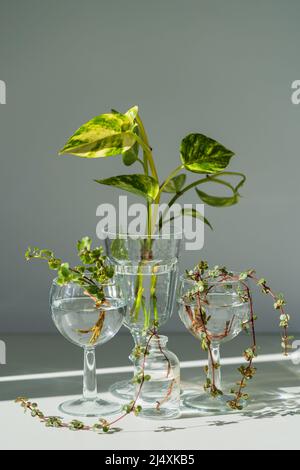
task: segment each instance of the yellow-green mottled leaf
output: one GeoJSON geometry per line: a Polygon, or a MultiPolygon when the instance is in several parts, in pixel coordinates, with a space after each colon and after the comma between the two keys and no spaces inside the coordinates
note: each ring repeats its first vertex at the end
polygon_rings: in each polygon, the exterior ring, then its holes
{"type": "Polygon", "coordinates": [[[80,157],[91,158],[106,157],[121,154],[125,152],[133,146],[136,141],[133,131],[134,125],[131,116],[115,113],[110,114],[104,114],[96,117],[89,121],[79,128],[71,138],[67,142],[59,154],[72,154],[80,157]]]}
{"type": "Polygon", "coordinates": [[[116,187],[120,189],[124,190],[145,198],[150,201],[152,201],[157,197],[159,190],[159,186],[157,181],[153,178],[149,176],[141,174],[134,174],[130,175],[122,175],[105,179],[95,180],[97,183],[116,187]]]}
{"type": "Polygon", "coordinates": [[[131,119],[132,123],[135,120],[138,113],[138,106],[135,106],[131,108],[124,114],[127,116],[131,119]]]}
{"type": "Polygon", "coordinates": [[[136,142],[130,149],[123,153],[123,163],[127,166],[129,166],[136,162],[137,158],[138,160],[139,150],[139,144],[136,142]]]}
{"type": "Polygon", "coordinates": [[[163,192],[170,193],[177,193],[180,191],[184,184],[186,179],[186,175],[185,174],[181,174],[179,175],[174,177],[169,181],[165,187],[164,186],[163,192]]]}
{"type": "Polygon", "coordinates": [[[204,135],[194,133],[196,134],[190,134],[182,140],[180,152],[181,154],[181,159],[186,169],[192,172],[199,173],[212,174],[217,173],[225,169],[228,166],[230,159],[235,154],[216,141],[204,135]]]}

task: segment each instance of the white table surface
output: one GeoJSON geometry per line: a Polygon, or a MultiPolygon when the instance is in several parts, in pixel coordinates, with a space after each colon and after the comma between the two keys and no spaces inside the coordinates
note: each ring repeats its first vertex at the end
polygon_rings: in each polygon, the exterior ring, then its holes
{"type": "MultiPolygon", "coordinates": [[[[224,415],[202,416],[196,411],[184,409],[181,418],[174,420],[154,421],[128,416],[118,424],[122,431],[109,434],[97,434],[93,432],[73,432],[66,429],[57,429],[47,428],[37,420],[26,414],[12,401],[18,396],[25,396],[37,402],[46,415],[58,415],[57,407],[62,401],[80,394],[82,377],[78,374],[81,364],[80,349],[70,345],[58,335],[12,335],[0,338],[5,340],[7,347],[7,366],[0,365],[0,450],[69,449],[97,449],[114,450],[117,456],[118,450],[131,450],[146,449],[151,450],[232,449],[300,449],[299,431],[300,425],[300,365],[296,366],[289,361],[280,361],[274,354],[280,352],[278,336],[265,336],[258,338],[262,347],[257,376],[249,387],[249,393],[257,399],[254,404],[249,406],[244,412],[224,415]],[[47,376],[39,374],[52,374],[47,376]]],[[[97,352],[98,365],[105,373],[99,375],[100,392],[105,396],[111,398],[107,392],[109,385],[118,380],[130,377],[127,356],[131,346],[130,338],[125,335],[120,335],[97,352]]],[[[170,338],[170,349],[177,353],[183,361],[182,378],[184,387],[199,387],[203,376],[201,368],[190,361],[205,359],[196,341],[185,333],[174,335],[170,338]]],[[[246,339],[239,338],[224,347],[224,355],[229,363],[237,358],[246,339]]],[[[236,364],[223,366],[224,382],[230,384],[237,378],[236,364]]],[[[94,423],[96,419],[84,419],[85,424],[94,423]]]]}

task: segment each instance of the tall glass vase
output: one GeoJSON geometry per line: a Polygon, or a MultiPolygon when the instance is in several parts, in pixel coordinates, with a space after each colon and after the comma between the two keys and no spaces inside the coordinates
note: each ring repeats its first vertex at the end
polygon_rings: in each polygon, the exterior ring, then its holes
{"type": "MultiPolygon", "coordinates": [[[[133,363],[143,347],[148,333],[154,329],[158,333],[160,329],[170,318],[174,305],[178,273],[178,260],[182,237],[180,233],[161,234],[149,236],[140,236],[118,233],[109,233],[106,239],[107,252],[110,259],[115,266],[115,272],[118,279],[122,280],[123,289],[126,293],[127,311],[124,324],[131,332],[134,342],[134,348],[129,358],[133,363]]],[[[123,381],[112,385],[110,390],[113,395],[126,399],[132,399],[135,389],[132,381],[123,381]]]]}

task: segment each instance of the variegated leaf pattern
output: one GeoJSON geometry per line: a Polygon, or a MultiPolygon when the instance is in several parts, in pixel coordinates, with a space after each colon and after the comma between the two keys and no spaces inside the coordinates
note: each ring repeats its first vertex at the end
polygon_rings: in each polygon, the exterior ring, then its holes
{"type": "Polygon", "coordinates": [[[118,113],[104,114],[96,117],[89,121],[79,128],[71,138],[67,142],[59,154],[72,154],[80,157],[91,158],[106,157],[124,153],[132,147],[136,141],[133,131],[135,125],[131,116],[125,115],[118,113]]]}
{"type": "Polygon", "coordinates": [[[133,174],[131,175],[122,175],[104,179],[95,180],[97,183],[115,187],[143,197],[152,202],[157,196],[159,192],[159,187],[158,183],[155,179],[150,176],[145,175],[141,174],[133,174]]]}
{"type": "Polygon", "coordinates": [[[163,190],[163,192],[170,193],[179,193],[184,184],[186,179],[186,175],[185,174],[181,174],[172,178],[165,186],[163,190]]]}
{"type": "Polygon", "coordinates": [[[136,141],[135,143],[130,149],[123,153],[123,161],[124,165],[129,166],[130,166],[137,161],[139,154],[139,145],[136,141]]]}
{"type": "Polygon", "coordinates": [[[138,112],[138,106],[135,106],[131,108],[125,113],[125,116],[129,116],[128,117],[131,121],[133,124],[137,116],[138,112]]]}
{"type": "Polygon", "coordinates": [[[193,133],[187,136],[182,140],[180,154],[181,152],[181,159],[186,169],[192,172],[199,173],[212,174],[217,173],[225,169],[228,166],[230,159],[235,154],[216,141],[202,134],[193,133]]]}

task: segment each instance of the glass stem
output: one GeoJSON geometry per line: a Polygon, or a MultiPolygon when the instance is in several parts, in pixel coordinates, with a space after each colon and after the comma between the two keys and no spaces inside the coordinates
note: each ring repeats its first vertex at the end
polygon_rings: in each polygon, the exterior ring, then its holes
{"type": "Polygon", "coordinates": [[[220,357],[220,345],[217,343],[212,343],[211,346],[211,351],[209,351],[208,356],[208,364],[209,368],[208,377],[218,390],[222,390],[221,379],[220,357]],[[213,364],[218,364],[218,368],[213,367],[213,364]]]}
{"type": "Polygon", "coordinates": [[[85,348],[84,353],[84,366],[83,389],[83,400],[93,401],[97,399],[97,386],[96,365],[95,348],[85,348]]]}

